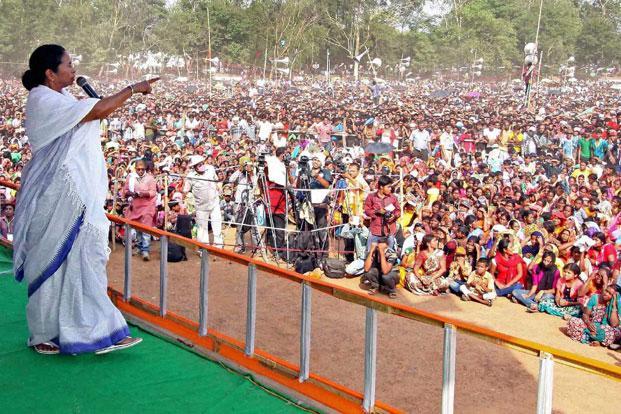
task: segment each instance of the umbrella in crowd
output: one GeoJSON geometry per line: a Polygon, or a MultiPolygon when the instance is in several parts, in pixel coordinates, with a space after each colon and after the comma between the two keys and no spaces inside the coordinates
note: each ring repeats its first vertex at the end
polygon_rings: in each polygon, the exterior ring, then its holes
{"type": "Polygon", "coordinates": [[[443,89],[445,90],[439,90],[431,92],[429,96],[432,98],[440,99],[445,98],[451,95],[451,91],[449,90],[443,89]]]}
{"type": "Polygon", "coordinates": [[[390,152],[393,151],[393,147],[389,144],[383,143],[369,143],[365,148],[365,152],[369,154],[385,154],[390,152]]]}

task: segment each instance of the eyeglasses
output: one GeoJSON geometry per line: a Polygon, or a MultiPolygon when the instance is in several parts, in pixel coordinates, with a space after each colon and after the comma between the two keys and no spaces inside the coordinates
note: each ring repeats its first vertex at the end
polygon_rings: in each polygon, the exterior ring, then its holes
{"type": "Polygon", "coordinates": [[[145,171],[145,168],[136,168],[136,171],[145,171]]]}

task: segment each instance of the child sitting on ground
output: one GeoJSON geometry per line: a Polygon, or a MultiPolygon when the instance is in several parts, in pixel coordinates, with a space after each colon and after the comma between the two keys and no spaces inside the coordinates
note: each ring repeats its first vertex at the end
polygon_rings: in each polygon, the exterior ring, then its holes
{"type": "Polygon", "coordinates": [[[493,276],[487,271],[489,263],[486,258],[480,258],[476,264],[475,270],[471,272],[465,284],[460,287],[461,296],[462,300],[467,301],[472,300],[484,304],[488,306],[492,306],[492,302],[496,297],[496,295],[493,276]]]}

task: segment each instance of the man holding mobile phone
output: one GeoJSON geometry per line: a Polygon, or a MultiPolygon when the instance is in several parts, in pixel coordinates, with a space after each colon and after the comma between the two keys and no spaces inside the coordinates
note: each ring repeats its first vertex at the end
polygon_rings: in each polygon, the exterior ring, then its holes
{"type": "Polygon", "coordinates": [[[396,229],[396,223],[400,215],[400,206],[397,197],[392,194],[392,179],[386,175],[379,176],[377,191],[368,195],[364,204],[364,212],[366,216],[370,218],[370,234],[367,245],[367,251],[373,243],[385,239],[390,248],[394,248],[396,229]]]}

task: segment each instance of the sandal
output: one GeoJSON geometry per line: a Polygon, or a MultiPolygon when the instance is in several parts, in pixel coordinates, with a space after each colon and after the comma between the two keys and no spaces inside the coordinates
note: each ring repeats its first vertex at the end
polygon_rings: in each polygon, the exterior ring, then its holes
{"type": "Polygon", "coordinates": [[[115,344],[99,350],[95,351],[95,354],[98,355],[106,354],[111,352],[129,348],[134,346],[142,342],[142,338],[133,338],[129,336],[115,344]]]}
{"type": "Polygon", "coordinates": [[[394,299],[398,298],[397,297],[397,296],[396,292],[391,292],[388,294],[389,298],[394,299]]]}
{"type": "Polygon", "coordinates": [[[33,346],[33,349],[38,353],[44,355],[55,355],[60,353],[60,349],[56,344],[49,342],[45,342],[33,346]]]}
{"type": "Polygon", "coordinates": [[[378,291],[378,290],[374,288],[370,288],[368,291],[368,295],[375,295],[378,291]]]}
{"type": "Polygon", "coordinates": [[[470,299],[467,295],[463,294],[461,296],[461,300],[464,301],[470,301],[470,299]]]}
{"type": "Polygon", "coordinates": [[[493,303],[494,302],[490,299],[488,299],[486,305],[490,307],[492,307],[493,303]]]}

